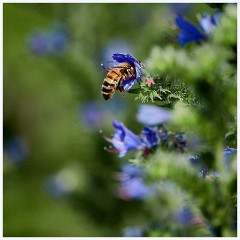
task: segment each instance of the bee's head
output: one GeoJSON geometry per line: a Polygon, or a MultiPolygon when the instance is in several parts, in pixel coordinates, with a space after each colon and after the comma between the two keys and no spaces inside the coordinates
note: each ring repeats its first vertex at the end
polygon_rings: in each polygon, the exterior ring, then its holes
{"type": "Polygon", "coordinates": [[[128,76],[128,78],[133,78],[131,77],[135,76],[135,68],[132,66],[127,66],[125,70],[125,72],[128,76]]]}

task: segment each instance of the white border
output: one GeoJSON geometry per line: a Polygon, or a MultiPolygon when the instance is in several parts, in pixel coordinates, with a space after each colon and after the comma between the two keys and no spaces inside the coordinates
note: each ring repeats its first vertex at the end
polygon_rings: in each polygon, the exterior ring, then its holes
{"type": "Polygon", "coordinates": [[[77,0],[72,0],[68,1],[64,0],[50,0],[52,1],[45,0],[31,1],[25,0],[27,1],[21,0],[4,0],[1,2],[6,3],[238,3],[238,1],[236,0],[219,0],[221,1],[213,0],[203,0],[205,1],[197,0],[190,1],[188,0],[180,0],[182,1],[176,0],[163,0],[165,1],[153,0],[148,1],[140,0],[130,0],[132,1],[126,0],[109,0],[101,1],[94,0],[96,1],[90,0],[81,1],[77,0]]]}
{"type": "Polygon", "coordinates": [[[1,141],[0,139],[1,145],[1,153],[2,159],[1,168],[1,172],[2,174],[0,182],[1,190],[1,194],[0,203],[1,205],[0,210],[2,214],[1,217],[0,224],[1,230],[2,228],[1,237],[3,234],[3,4],[1,4],[0,7],[0,15],[1,27],[0,25],[1,31],[1,42],[0,46],[1,58],[1,76],[2,82],[0,89],[0,96],[1,96],[0,100],[1,116],[0,120],[1,124],[1,141]]]}
{"type": "MultiPolygon", "coordinates": [[[[52,1],[54,0],[49,1],[45,0],[31,1],[8,0],[3,0],[0,5],[1,37],[1,44],[0,51],[2,55],[1,58],[1,63],[2,69],[1,73],[2,77],[2,84],[0,88],[0,92],[1,98],[0,103],[2,115],[0,122],[3,127],[3,5],[5,3],[238,3],[238,1],[236,0],[231,1],[227,0],[218,1],[214,0],[196,1],[186,1],[182,0],[182,1],[177,0],[153,1],[154,0],[148,1],[133,1],[135,0],[129,1],[125,0],[117,1],[112,0],[98,1],[91,1],[93,0],[85,1],[80,1],[76,0],[66,1],[60,0],[52,1]]],[[[1,206],[0,209],[2,216],[0,222],[0,226],[1,232],[0,237],[3,237],[3,162],[2,160],[1,168],[2,176],[0,182],[1,190],[2,188],[0,202],[1,206]]],[[[1,130],[2,136],[0,141],[2,146],[1,151],[1,155],[3,160],[3,128],[1,130]]],[[[87,237],[71,237],[74,239],[99,239],[100,237],[96,238],[87,237]]],[[[238,85],[237,87],[237,92],[238,94],[237,101],[238,107],[240,104],[240,96],[239,92],[240,90],[238,85]]],[[[238,53],[237,56],[239,60],[239,50],[240,52],[239,45],[240,41],[238,37],[237,45],[237,49],[238,53]]],[[[238,197],[240,191],[239,178],[240,180],[239,173],[237,177],[238,181],[238,188],[237,186],[238,193],[238,197]]],[[[240,217],[238,213],[237,220],[238,218],[237,229],[240,229],[240,217]]],[[[237,133],[239,137],[240,130],[239,129],[240,125],[238,120],[237,128],[238,128],[237,133]]],[[[4,238],[13,240],[19,238],[13,237],[4,237],[4,238]]],[[[237,24],[238,22],[238,32],[237,37],[239,34],[239,27],[240,21],[238,16],[237,24]]],[[[237,148],[240,149],[240,145],[239,138],[237,138],[238,140],[237,148]]],[[[28,239],[38,239],[41,237],[28,237],[28,239]]],[[[240,15],[239,5],[237,8],[238,14],[239,17],[240,15]]],[[[176,239],[176,237],[167,237],[166,239],[176,239]]],[[[240,114],[239,116],[239,109],[237,112],[237,117],[239,120],[240,114]]],[[[240,174],[240,164],[238,164],[238,171],[240,174]]],[[[118,239],[121,237],[111,237],[111,239],[118,239]]],[[[239,63],[236,71],[239,73],[239,63]]],[[[50,237],[46,237],[43,239],[53,239],[50,237]]],[[[204,239],[199,237],[195,237],[194,239],[204,239]]],[[[223,239],[219,237],[216,237],[213,239],[223,239]]],[[[239,80],[239,74],[237,74],[237,80],[239,80]]],[[[212,238],[204,237],[206,239],[212,239],[212,238]]],[[[159,238],[150,238],[153,239],[161,239],[159,238]]],[[[126,239],[133,239],[131,238],[123,238],[126,239]]],[[[239,237],[239,230],[237,235],[239,237]]],[[[237,239],[232,237],[230,239],[237,239]]],[[[137,238],[140,239],[146,239],[144,238],[137,238]]],[[[60,237],[64,239],[66,237],[60,237]]],[[[239,160],[239,153],[238,158],[239,160]]],[[[106,239],[102,237],[101,237],[101,238],[106,239]]],[[[239,203],[238,206],[239,208],[239,203]]]]}

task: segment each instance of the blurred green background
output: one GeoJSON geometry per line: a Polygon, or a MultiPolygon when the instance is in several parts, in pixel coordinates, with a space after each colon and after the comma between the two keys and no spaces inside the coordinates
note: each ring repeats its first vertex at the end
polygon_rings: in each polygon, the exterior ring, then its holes
{"type": "Polygon", "coordinates": [[[114,118],[122,122],[134,132],[139,132],[141,126],[135,122],[135,116],[139,102],[134,101],[135,96],[126,93],[123,98],[118,92],[107,102],[101,97],[101,84],[106,74],[99,64],[103,63],[107,67],[110,63],[112,54],[116,52],[125,52],[133,54],[136,58],[144,62],[153,46],[177,45],[170,36],[172,32],[171,26],[177,13],[187,13],[187,17],[196,21],[195,14],[205,10],[213,11],[203,4],[54,4],[5,4],[3,6],[3,59],[4,63],[3,104],[4,163],[3,168],[4,185],[3,196],[3,234],[8,237],[27,236],[76,236],[121,236],[123,228],[134,222],[141,221],[144,216],[140,215],[141,202],[128,202],[118,199],[113,192],[116,186],[114,175],[122,161],[114,154],[107,153],[103,147],[108,145],[99,132],[100,128],[107,136],[113,132],[111,123],[114,118]]]}

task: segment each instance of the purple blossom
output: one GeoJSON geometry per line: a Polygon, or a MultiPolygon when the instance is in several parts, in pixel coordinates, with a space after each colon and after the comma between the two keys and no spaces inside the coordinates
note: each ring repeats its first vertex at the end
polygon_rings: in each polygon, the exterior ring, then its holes
{"type": "Polygon", "coordinates": [[[135,58],[129,54],[118,53],[114,53],[112,57],[115,60],[116,64],[122,63],[123,62],[127,62],[133,66],[134,66],[136,72],[136,76],[132,78],[128,79],[127,78],[124,82],[123,80],[123,88],[126,92],[127,91],[136,83],[141,79],[142,75],[142,67],[140,62],[135,58]]]}
{"type": "Polygon", "coordinates": [[[49,41],[47,37],[44,33],[38,31],[33,34],[32,35],[30,42],[30,48],[33,54],[41,56],[46,55],[48,52],[48,41],[49,41]]]}
{"type": "MultiPolygon", "coordinates": [[[[219,178],[220,176],[220,174],[215,170],[210,169],[205,165],[203,160],[198,156],[191,156],[189,159],[189,160],[193,166],[197,168],[199,171],[199,176],[208,179],[219,178]]],[[[231,148],[226,148],[223,153],[223,159],[225,170],[229,170],[229,167],[230,161],[235,154],[237,153],[237,149],[231,148]]]]}
{"type": "Polygon", "coordinates": [[[234,156],[237,154],[237,149],[233,148],[229,148],[229,147],[225,149],[223,155],[224,160],[224,164],[228,169],[228,167],[230,163],[230,161],[233,157],[234,156]]]}
{"type": "Polygon", "coordinates": [[[123,229],[123,237],[143,237],[143,229],[139,227],[130,227],[123,229]]]}
{"type": "Polygon", "coordinates": [[[30,37],[28,41],[29,46],[32,53],[39,56],[54,55],[61,55],[65,53],[66,48],[69,41],[69,38],[67,30],[65,26],[59,25],[47,31],[38,30],[33,32],[30,37]]]}
{"type": "Polygon", "coordinates": [[[123,123],[117,122],[119,121],[114,120],[113,122],[113,126],[115,130],[115,133],[113,137],[112,138],[104,137],[105,139],[111,143],[112,143],[115,148],[115,150],[108,150],[114,152],[119,152],[119,156],[120,158],[125,156],[129,151],[138,149],[142,149],[142,143],[139,137],[125,127],[123,123]]]}
{"type": "Polygon", "coordinates": [[[198,43],[206,39],[207,39],[207,35],[191,23],[186,20],[180,16],[176,16],[175,21],[177,26],[180,30],[177,41],[183,46],[190,42],[196,42],[198,43]]]}
{"type": "Polygon", "coordinates": [[[126,155],[129,151],[134,150],[142,150],[143,154],[147,154],[151,152],[151,149],[157,146],[159,142],[159,138],[158,135],[159,133],[157,128],[155,129],[147,127],[141,132],[140,137],[139,137],[129,130],[121,123],[120,123],[115,120],[114,122],[113,120],[113,125],[115,129],[115,133],[113,137],[111,138],[104,136],[104,138],[108,141],[112,143],[115,149],[105,149],[111,152],[119,152],[119,157],[122,157],[126,155]]]}
{"type": "Polygon", "coordinates": [[[28,145],[26,141],[21,137],[20,136],[16,136],[16,137],[8,141],[5,146],[5,150],[12,163],[16,164],[20,163],[26,159],[29,151],[28,145]]]}
{"type": "Polygon", "coordinates": [[[209,228],[206,221],[199,215],[193,212],[189,207],[185,206],[183,206],[175,215],[174,217],[175,221],[176,221],[181,224],[186,228],[193,227],[205,227],[209,228]]]}
{"type": "Polygon", "coordinates": [[[126,200],[134,199],[141,200],[152,195],[153,193],[153,189],[149,186],[144,183],[143,179],[139,177],[138,177],[133,178],[133,179],[122,182],[121,185],[118,190],[119,197],[126,200]]]}
{"type": "Polygon", "coordinates": [[[202,17],[199,21],[199,25],[203,29],[201,30],[194,25],[183,18],[184,17],[178,16],[175,19],[175,21],[177,26],[180,30],[180,32],[178,36],[178,42],[183,46],[190,42],[194,42],[199,43],[207,39],[211,33],[214,28],[219,25],[220,21],[221,14],[218,10],[213,16],[209,15],[205,13],[204,13],[202,17]]]}
{"type": "Polygon", "coordinates": [[[123,99],[123,98],[116,96],[112,101],[106,102],[103,105],[103,102],[97,100],[93,100],[82,102],[81,102],[77,108],[77,116],[82,126],[83,124],[85,128],[85,129],[89,131],[94,131],[101,129],[108,120],[109,119],[115,117],[123,117],[125,114],[125,103],[123,99]],[[124,110],[115,112],[117,111],[115,110],[119,108],[123,109],[124,110]]]}
{"type": "Polygon", "coordinates": [[[144,170],[142,168],[134,166],[134,165],[127,163],[126,163],[121,166],[122,172],[123,175],[124,173],[124,180],[128,180],[133,178],[143,176],[144,172],[144,170]]]}
{"type": "Polygon", "coordinates": [[[159,141],[159,139],[157,135],[157,131],[147,127],[142,131],[141,135],[142,141],[143,139],[143,145],[144,143],[145,147],[149,148],[156,147],[158,145],[159,141]]]}
{"type": "Polygon", "coordinates": [[[49,52],[55,54],[60,54],[65,53],[66,47],[69,41],[69,37],[68,34],[67,29],[63,27],[58,27],[60,28],[55,28],[50,31],[49,34],[49,40],[50,38],[49,45],[49,52]]]}
{"type": "Polygon", "coordinates": [[[153,105],[143,104],[139,107],[138,111],[137,116],[136,115],[138,121],[144,124],[152,126],[154,125],[161,124],[170,120],[172,115],[171,112],[160,107],[153,105]]]}
{"type": "Polygon", "coordinates": [[[191,212],[190,208],[186,207],[183,207],[180,211],[176,213],[175,219],[182,224],[186,226],[188,226],[192,224],[193,216],[194,218],[192,211],[191,212]]]}
{"type": "Polygon", "coordinates": [[[162,126],[158,129],[158,130],[157,134],[159,139],[162,144],[163,144],[167,143],[168,139],[170,136],[170,132],[167,130],[162,126]]]}
{"type": "Polygon", "coordinates": [[[101,105],[94,101],[90,101],[88,102],[87,102],[82,105],[79,110],[81,118],[81,122],[89,129],[95,129],[101,127],[107,113],[102,105],[101,105]]]}
{"type": "Polygon", "coordinates": [[[201,19],[199,20],[199,24],[205,33],[208,35],[212,32],[212,30],[220,24],[221,13],[222,12],[218,11],[213,15],[210,15],[205,13],[203,14],[201,19]]]}
{"type": "Polygon", "coordinates": [[[145,173],[143,169],[139,167],[137,167],[127,163],[122,166],[122,171],[119,175],[120,185],[118,188],[118,196],[123,199],[125,200],[129,200],[134,199],[140,200],[144,199],[153,195],[155,191],[153,185],[149,186],[144,183],[143,176],[145,173]]]}

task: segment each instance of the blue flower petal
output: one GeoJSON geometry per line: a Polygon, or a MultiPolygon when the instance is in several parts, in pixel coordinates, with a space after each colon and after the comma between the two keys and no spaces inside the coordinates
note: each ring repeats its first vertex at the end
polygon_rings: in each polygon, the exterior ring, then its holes
{"type": "Polygon", "coordinates": [[[147,148],[151,148],[157,146],[157,145],[159,141],[159,139],[158,139],[156,131],[155,131],[151,129],[146,127],[143,131],[142,130],[141,136],[143,140],[143,141],[147,148]]]}
{"type": "Polygon", "coordinates": [[[177,16],[175,20],[176,24],[180,30],[180,32],[178,38],[178,42],[183,46],[190,42],[201,42],[201,41],[206,39],[207,37],[207,35],[206,35],[202,32],[195,26],[180,16],[177,16]]]}
{"type": "Polygon", "coordinates": [[[147,172],[144,171],[145,169],[138,167],[128,163],[126,163],[122,165],[122,173],[121,171],[122,178],[120,178],[120,184],[118,190],[118,196],[123,199],[128,200],[133,199],[142,200],[146,198],[151,196],[156,193],[156,187],[153,183],[153,185],[146,185],[143,179],[143,175],[147,172]]]}
{"type": "Polygon", "coordinates": [[[126,153],[132,150],[141,148],[142,147],[142,143],[140,139],[132,132],[125,127],[124,124],[121,123],[115,120],[113,122],[113,126],[115,129],[115,133],[112,139],[107,141],[110,141],[117,150],[119,150],[119,157],[122,157],[126,155],[126,153]]]}
{"type": "Polygon", "coordinates": [[[29,150],[29,147],[26,141],[20,136],[16,136],[16,137],[8,141],[5,148],[6,152],[8,155],[10,159],[13,164],[19,164],[23,162],[27,158],[29,150]]]}
{"type": "Polygon", "coordinates": [[[138,121],[144,124],[152,126],[155,125],[160,124],[164,122],[166,122],[170,120],[172,116],[171,112],[164,109],[160,107],[154,106],[155,105],[141,104],[138,110],[137,116],[136,116],[138,121]]]}
{"type": "Polygon", "coordinates": [[[127,79],[123,82],[123,89],[126,91],[130,89],[135,83],[139,81],[142,75],[142,69],[141,65],[139,61],[129,54],[118,53],[114,53],[112,57],[118,63],[127,62],[135,67],[136,75],[136,77],[135,78],[127,79]]]}
{"type": "Polygon", "coordinates": [[[120,191],[120,192],[124,194],[125,198],[130,199],[135,199],[142,200],[153,195],[155,192],[155,190],[153,186],[150,186],[146,185],[141,177],[134,177],[129,180],[121,182],[120,191]]]}
{"type": "Polygon", "coordinates": [[[234,155],[235,157],[237,153],[237,149],[233,148],[229,148],[229,147],[225,149],[223,154],[224,162],[225,167],[228,169],[232,159],[233,159],[234,155]]]}
{"type": "Polygon", "coordinates": [[[134,79],[130,79],[123,81],[123,87],[124,91],[128,91],[134,84],[138,82],[138,79],[136,78],[132,78],[134,79]]]}
{"type": "Polygon", "coordinates": [[[64,53],[65,53],[69,40],[69,35],[66,27],[62,25],[60,25],[45,31],[40,31],[42,30],[35,31],[32,33],[28,41],[29,47],[33,54],[35,54],[39,56],[52,55],[56,55],[58,56],[64,53]]]}
{"type": "Polygon", "coordinates": [[[129,228],[125,228],[123,231],[123,237],[142,237],[143,235],[143,229],[139,227],[127,227],[129,228]]]}
{"type": "Polygon", "coordinates": [[[217,12],[213,15],[212,16],[208,14],[204,13],[202,17],[199,21],[199,24],[207,35],[209,35],[215,27],[219,25],[220,21],[221,14],[219,11],[217,12]]]}
{"type": "Polygon", "coordinates": [[[127,163],[126,163],[122,165],[121,168],[123,173],[128,175],[129,178],[127,179],[135,178],[133,177],[138,177],[142,176],[144,172],[143,168],[137,167],[131,164],[127,163]]]}
{"type": "Polygon", "coordinates": [[[212,19],[213,25],[214,23],[217,27],[220,23],[221,15],[222,15],[221,11],[216,11],[215,14],[212,15],[212,19]]]}
{"type": "Polygon", "coordinates": [[[183,224],[184,225],[190,225],[192,222],[194,216],[190,208],[186,207],[184,207],[179,211],[177,212],[175,217],[177,221],[183,224]]]}

